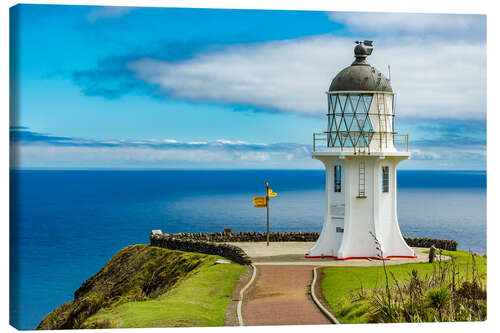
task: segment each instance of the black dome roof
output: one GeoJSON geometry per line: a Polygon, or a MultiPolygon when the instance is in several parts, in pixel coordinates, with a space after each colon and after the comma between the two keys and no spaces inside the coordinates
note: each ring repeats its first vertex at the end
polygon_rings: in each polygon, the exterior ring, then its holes
{"type": "Polygon", "coordinates": [[[373,67],[366,61],[366,57],[372,53],[372,41],[365,41],[363,42],[356,42],[357,44],[354,50],[356,60],[348,67],[339,72],[332,81],[328,91],[370,91],[393,92],[389,79],[377,69],[373,67]]]}

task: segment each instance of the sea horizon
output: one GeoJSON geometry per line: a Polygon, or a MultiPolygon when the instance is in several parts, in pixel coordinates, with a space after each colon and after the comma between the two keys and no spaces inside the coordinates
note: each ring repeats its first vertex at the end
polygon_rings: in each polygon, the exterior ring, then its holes
{"type": "MultiPolygon", "coordinates": [[[[65,168],[49,167],[46,168],[42,167],[34,167],[10,168],[9,171],[21,171],[25,170],[40,171],[91,171],[185,171],[237,171],[239,170],[244,171],[253,171],[251,170],[262,171],[292,170],[309,171],[324,171],[324,166],[322,165],[318,168],[274,168],[224,168],[137,168],[133,167],[129,168],[124,167],[122,168],[98,168],[100,167],[91,168],[87,167],[83,168],[71,168],[63,167],[65,168]]],[[[451,172],[458,171],[463,172],[467,171],[476,172],[487,172],[487,169],[407,169],[398,167],[396,171],[447,171],[451,172]]]]}

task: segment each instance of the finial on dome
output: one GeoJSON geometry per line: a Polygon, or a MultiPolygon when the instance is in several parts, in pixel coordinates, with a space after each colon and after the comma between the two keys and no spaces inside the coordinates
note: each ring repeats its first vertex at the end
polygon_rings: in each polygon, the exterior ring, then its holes
{"type": "Polygon", "coordinates": [[[352,65],[369,65],[367,61],[366,60],[367,56],[372,54],[373,48],[373,41],[369,40],[364,40],[366,41],[355,41],[356,45],[354,49],[354,52],[356,60],[354,61],[352,65]]]}

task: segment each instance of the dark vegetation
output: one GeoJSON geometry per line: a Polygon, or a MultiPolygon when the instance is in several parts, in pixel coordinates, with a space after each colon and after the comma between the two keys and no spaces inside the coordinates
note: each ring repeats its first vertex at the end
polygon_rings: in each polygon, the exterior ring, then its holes
{"type": "Polygon", "coordinates": [[[361,293],[359,299],[365,299],[370,305],[369,322],[418,322],[481,321],[486,320],[487,311],[486,298],[486,272],[481,270],[478,265],[478,260],[485,259],[475,254],[470,254],[470,262],[466,264],[458,263],[456,259],[448,261],[438,261],[430,274],[422,274],[416,269],[412,269],[406,280],[398,279],[391,271],[390,278],[393,282],[393,286],[383,290],[377,289],[365,294],[361,293]]]}
{"type": "MultiPolygon", "coordinates": [[[[447,251],[437,250],[433,262],[425,263],[414,263],[392,266],[386,266],[383,260],[380,266],[364,267],[335,267],[325,268],[322,286],[323,293],[332,311],[342,323],[376,323],[421,322],[478,321],[486,320],[487,313],[486,272],[486,257],[462,251],[447,251]],[[443,255],[450,257],[450,260],[442,260],[443,255]]],[[[379,256],[383,257],[378,241],[373,235],[375,244],[380,252],[379,256]]]]}

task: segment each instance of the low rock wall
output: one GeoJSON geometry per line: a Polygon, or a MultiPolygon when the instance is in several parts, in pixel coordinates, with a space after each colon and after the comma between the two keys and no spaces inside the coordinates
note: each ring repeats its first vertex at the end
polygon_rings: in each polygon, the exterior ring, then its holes
{"type": "MultiPolygon", "coordinates": [[[[266,241],[266,233],[250,232],[218,232],[214,233],[189,233],[163,234],[164,237],[201,242],[213,242],[217,243],[232,242],[261,242],[266,241]]],[[[269,238],[270,242],[315,242],[319,236],[319,232],[271,232],[269,238]]],[[[433,245],[439,249],[456,251],[458,243],[454,240],[447,240],[427,238],[409,238],[405,237],[405,240],[408,245],[412,247],[424,247],[429,248],[433,245]]]]}
{"type": "MultiPolygon", "coordinates": [[[[203,241],[216,242],[261,242],[266,241],[266,233],[252,232],[218,232],[214,233],[191,233],[163,234],[171,237],[203,241]]],[[[271,232],[268,239],[272,242],[314,242],[319,236],[319,232],[271,232]]]]}
{"type": "Polygon", "coordinates": [[[162,234],[164,235],[155,234],[150,235],[150,243],[152,246],[156,246],[172,250],[178,250],[190,252],[195,252],[214,255],[218,255],[229,259],[235,262],[243,265],[247,265],[251,264],[251,260],[245,252],[239,247],[227,244],[204,241],[186,238],[176,237],[176,235],[162,234]]]}
{"type": "Polygon", "coordinates": [[[404,239],[409,246],[414,247],[420,247],[429,248],[434,245],[438,249],[448,250],[452,251],[456,251],[458,244],[456,240],[447,240],[427,238],[405,238],[404,239]]]}

